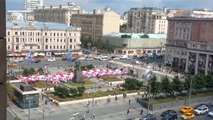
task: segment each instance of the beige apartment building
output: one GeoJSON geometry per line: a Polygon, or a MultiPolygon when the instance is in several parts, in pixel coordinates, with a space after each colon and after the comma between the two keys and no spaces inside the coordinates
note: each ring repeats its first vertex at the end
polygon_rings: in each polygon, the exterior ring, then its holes
{"type": "Polygon", "coordinates": [[[34,52],[49,54],[52,54],[60,52],[64,52],[68,50],[73,51],[81,50],[80,49],[80,44],[81,44],[80,40],[80,36],[81,28],[73,27],[69,27],[65,24],[47,23],[37,22],[33,22],[20,21],[16,22],[7,22],[6,38],[7,42],[7,52],[10,53],[16,54],[17,53],[25,53],[30,50],[34,52]]]}
{"type": "Polygon", "coordinates": [[[47,7],[41,6],[43,7],[37,7],[34,11],[34,17],[35,21],[44,22],[49,22],[60,23],[70,25],[72,16],[72,14],[79,14],[81,10],[81,8],[73,3],[69,3],[68,5],[64,6],[65,5],[60,5],[57,7],[49,6],[51,7],[47,7]]]}
{"type": "Polygon", "coordinates": [[[145,7],[143,8],[131,8],[128,12],[128,20],[127,29],[129,33],[138,33],[155,34],[163,34],[167,33],[167,24],[168,26],[167,17],[167,12],[160,8],[150,7],[145,7]]]}
{"type": "Polygon", "coordinates": [[[213,33],[212,35],[213,27],[213,18],[204,18],[182,17],[178,17],[176,18],[169,18],[168,21],[169,21],[168,26],[168,30],[166,46],[165,63],[178,68],[180,72],[188,72],[192,74],[213,74],[213,33]]]}
{"type": "Polygon", "coordinates": [[[81,35],[84,37],[90,38],[90,39],[95,41],[97,40],[101,40],[103,35],[110,34],[108,33],[115,32],[119,32],[120,26],[120,15],[116,13],[109,8],[105,8],[105,10],[103,11],[97,10],[93,10],[93,13],[89,13],[75,14],[72,15],[71,24],[72,25],[77,27],[81,27],[81,35]]]}

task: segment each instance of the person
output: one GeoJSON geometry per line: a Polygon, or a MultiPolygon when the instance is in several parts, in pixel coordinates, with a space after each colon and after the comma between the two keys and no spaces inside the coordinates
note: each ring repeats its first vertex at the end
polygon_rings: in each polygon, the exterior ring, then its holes
{"type": "Polygon", "coordinates": [[[117,97],[116,95],[115,98],[116,102],[118,98],[117,97]]]}
{"type": "Polygon", "coordinates": [[[128,108],[127,111],[127,116],[129,114],[130,110],[128,108]]]}
{"type": "Polygon", "coordinates": [[[131,104],[131,100],[129,98],[129,106],[131,104]]]}
{"type": "Polygon", "coordinates": [[[95,118],[96,117],[94,112],[93,114],[93,118],[95,118]]]}
{"type": "Polygon", "coordinates": [[[143,110],[142,108],[140,114],[142,115],[143,114],[143,110]]]}

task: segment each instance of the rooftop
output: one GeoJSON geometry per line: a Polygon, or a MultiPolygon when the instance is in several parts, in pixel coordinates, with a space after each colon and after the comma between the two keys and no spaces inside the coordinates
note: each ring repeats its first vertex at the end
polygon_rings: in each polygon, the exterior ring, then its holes
{"type": "Polygon", "coordinates": [[[166,39],[167,35],[165,34],[151,34],[137,33],[111,33],[105,36],[111,37],[120,38],[137,39],[137,38],[148,39],[166,39]]]}
{"type": "MultiPolygon", "coordinates": [[[[31,88],[26,91],[34,91],[35,89],[30,85],[26,84],[22,82],[13,82],[15,83],[11,83],[20,90],[22,91],[21,88],[21,86],[26,87],[28,87],[31,88]]],[[[23,90],[23,92],[24,92],[24,91],[23,90]]]]}
{"type": "Polygon", "coordinates": [[[16,28],[23,29],[27,29],[27,27],[34,27],[36,29],[45,29],[52,30],[50,29],[57,30],[63,30],[72,29],[76,29],[76,27],[65,25],[67,24],[52,23],[48,22],[48,23],[43,22],[39,22],[35,21],[36,22],[28,21],[7,21],[6,23],[6,27],[9,28],[16,28]]]}

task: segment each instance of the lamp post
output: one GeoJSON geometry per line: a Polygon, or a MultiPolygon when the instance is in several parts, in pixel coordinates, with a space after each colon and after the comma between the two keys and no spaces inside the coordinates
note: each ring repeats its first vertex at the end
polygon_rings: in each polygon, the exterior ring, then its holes
{"type": "Polygon", "coordinates": [[[30,113],[31,103],[30,99],[31,101],[31,97],[29,97],[28,94],[26,98],[28,101],[28,120],[30,120],[30,113]]]}
{"type": "Polygon", "coordinates": [[[189,92],[188,105],[190,105],[191,99],[192,86],[192,79],[190,75],[190,87],[189,92]]]}
{"type": "Polygon", "coordinates": [[[150,105],[151,89],[151,81],[150,81],[154,76],[154,74],[152,70],[151,69],[147,69],[149,70],[146,70],[143,76],[147,81],[149,87],[148,94],[148,101],[147,114],[149,113],[150,105]]]}
{"type": "Polygon", "coordinates": [[[91,119],[93,120],[94,110],[94,95],[96,91],[96,83],[94,86],[95,86],[95,90],[93,86],[93,89],[94,89],[92,101],[92,108],[91,119]]]}

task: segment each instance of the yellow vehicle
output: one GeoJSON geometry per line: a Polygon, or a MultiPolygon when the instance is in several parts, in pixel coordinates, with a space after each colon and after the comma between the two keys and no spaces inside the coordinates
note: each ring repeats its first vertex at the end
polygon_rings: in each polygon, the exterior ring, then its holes
{"type": "Polygon", "coordinates": [[[7,63],[7,66],[10,67],[16,67],[18,65],[14,63],[7,63]]]}
{"type": "Polygon", "coordinates": [[[189,113],[193,112],[193,108],[190,106],[186,106],[182,108],[181,107],[180,112],[185,113],[189,113]]]}
{"type": "Polygon", "coordinates": [[[186,113],[181,116],[184,120],[192,119],[196,116],[192,113],[186,113]]]}

